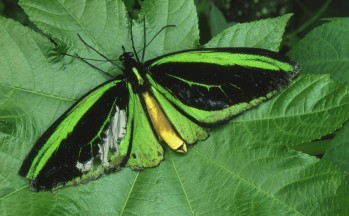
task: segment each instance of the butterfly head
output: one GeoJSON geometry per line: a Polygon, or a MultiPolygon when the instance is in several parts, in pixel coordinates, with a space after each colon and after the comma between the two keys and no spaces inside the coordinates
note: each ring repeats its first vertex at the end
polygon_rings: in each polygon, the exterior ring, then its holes
{"type": "Polygon", "coordinates": [[[123,63],[124,63],[131,60],[132,58],[133,60],[134,54],[131,52],[126,52],[125,48],[126,47],[122,46],[123,52],[119,57],[119,60],[123,63]]]}
{"type": "Polygon", "coordinates": [[[130,52],[128,52],[124,51],[119,57],[119,59],[122,63],[124,67],[126,70],[130,68],[134,67],[134,65],[137,65],[137,61],[134,58],[134,53],[130,52]]]}

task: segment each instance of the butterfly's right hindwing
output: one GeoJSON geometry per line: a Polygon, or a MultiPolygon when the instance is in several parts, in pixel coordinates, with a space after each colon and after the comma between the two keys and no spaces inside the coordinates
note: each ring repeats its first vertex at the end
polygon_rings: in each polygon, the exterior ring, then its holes
{"type": "MultiPolygon", "coordinates": [[[[127,119],[126,112],[129,99],[128,96],[128,90],[124,81],[120,79],[114,79],[103,84],[88,93],[79,100],[52,125],[46,131],[37,142],[25,160],[19,172],[23,176],[31,180],[31,185],[34,190],[45,190],[70,183],[74,184],[86,179],[95,178],[102,174],[106,168],[117,168],[118,163],[108,167],[108,162],[112,154],[117,154],[120,152],[119,145],[126,132],[126,123],[127,119]]],[[[125,148],[129,147],[124,144],[125,148]]]]}

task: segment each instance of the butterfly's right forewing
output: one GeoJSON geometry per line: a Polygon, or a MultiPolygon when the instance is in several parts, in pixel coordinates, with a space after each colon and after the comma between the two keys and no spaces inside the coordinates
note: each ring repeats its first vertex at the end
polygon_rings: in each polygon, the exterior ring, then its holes
{"type": "Polygon", "coordinates": [[[261,103],[277,93],[281,89],[289,85],[293,78],[298,72],[299,68],[287,58],[277,53],[262,49],[244,48],[212,48],[214,49],[189,50],[168,54],[149,61],[144,64],[149,72],[147,76],[152,86],[172,103],[176,107],[178,111],[186,114],[186,116],[200,125],[210,127],[223,123],[242,112],[261,103]]]}

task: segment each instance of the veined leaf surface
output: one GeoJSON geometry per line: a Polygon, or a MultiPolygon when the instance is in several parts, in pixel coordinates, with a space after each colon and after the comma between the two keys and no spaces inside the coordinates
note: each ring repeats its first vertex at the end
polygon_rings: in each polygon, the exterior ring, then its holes
{"type": "MultiPolygon", "coordinates": [[[[48,39],[12,21],[0,18],[0,42],[2,46],[0,54],[0,160],[3,164],[0,168],[0,215],[38,215],[47,214],[72,215],[76,214],[93,215],[129,215],[133,214],[190,215],[213,214],[224,215],[344,215],[348,210],[347,202],[349,194],[343,172],[333,165],[302,153],[289,150],[287,146],[312,140],[327,134],[340,127],[348,119],[349,97],[349,85],[332,81],[327,75],[301,75],[290,88],[271,100],[224,125],[212,130],[208,139],[195,144],[186,155],[179,155],[168,150],[160,166],[139,172],[124,169],[117,173],[110,174],[84,185],[62,189],[55,193],[46,192],[34,193],[30,191],[26,180],[17,175],[20,164],[38,137],[73,101],[105,79],[93,69],[78,61],[52,61],[51,54],[55,47],[48,39]]],[[[39,26],[41,13],[32,13],[29,11],[40,8],[43,14],[48,13],[47,21],[54,14],[51,6],[44,7],[45,1],[21,1],[23,6],[33,21],[46,33],[50,35],[57,34],[51,28],[39,26]]],[[[170,1],[162,0],[161,16],[192,14],[196,17],[192,1],[177,1],[164,11],[170,1]]],[[[177,29],[168,30],[171,40],[167,41],[166,37],[147,51],[147,55],[158,54],[169,51],[166,44],[181,43],[175,40],[178,28],[197,31],[192,25],[178,25],[177,29]]],[[[267,39],[279,45],[285,25],[276,26],[279,33],[267,39]]],[[[114,42],[105,52],[115,56],[122,51],[114,42]]],[[[75,39],[64,39],[64,28],[58,27],[60,34],[55,35],[64,45],[75,39]]],[[[73,18],[80,6],[66,8],[67,14],[73,18]]],[[[185,41],[197,41],[199,37],[195,34],[185,34],[185,41]]],[[[272,49],[266,41],[261,40],[260,47],[272,49]]],[[[125,40],[118,44],[129,43],[128,35],[124,35],[125,40]]],[[[122,5],[121,1],[107,1],[113,4],[122,5]]],[[[148,13],[152,20],[156,20],[155,13],[148,13]]],[[[180,47],[193,48],[186,43],[180,47]]],[[[224,42],[225,46],[232,46],[231,42],[224,42]]],[[[144,6],[151,5],[151,1],[146,1],[144,6]]],[[[92,4],[94,1],[86,1],[86,5],[92,4]]],[[[100,37],[95,37],[93,41],[99,41],[100,37]]],[[[274,20],[284,20],[285,16],[274,20]]],[[[117,22],[124,18],[116,17],[117,22]]],[[[261,36],[255,33],[256,40],[261,36]]],[[[244,24],[248,30],[251,26],[244,24]]],[[[54,19],[49,22],[60,22],[54,19]]]]}

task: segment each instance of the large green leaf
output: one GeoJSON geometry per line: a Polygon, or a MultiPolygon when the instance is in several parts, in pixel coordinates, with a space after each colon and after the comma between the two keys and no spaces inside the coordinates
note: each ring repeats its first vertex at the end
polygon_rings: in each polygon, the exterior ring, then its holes
{"type": "MultiPolygon", "coordinates": [[[[167,28],[166,31],[157,36],[156,40],[147,47],[146,59],[153,58],[169,52],[179,51],[185,49],[192,48],[198,44],[199,37],[198,20],[196,13],[196,9],[193,1],[182,0],[172,1],[167,0],[153,1],[143,1],[143,7],[140,16],[145,16],[147,22],[146,31],[148,40],[154,37],[154,35],[158,33],[160,29],[167,25],[175,25],[177,27],[167,28]]],[[[143,27],[139,27],[138,35],[139,41],[143,41],[143,27]]],[[[140,20],[141,24],[142,20],[140,20]]]]}
{"type": "Polygon", "coordinates": [[[216,36],[204,46],[209,47],[251,47],[268,49],[274,51],[278,51],[286,25],[291,16],[292,15],[288,14],[283,16],[271,19],[260,20],[246,24],[247,23],[237,24],[225,30],[216,36]]]}
{"type": "MultiPolygon", "coordinates": [[[[78,97],[105,79],[99,73],[78,61],[68,61],[51,57],[55,47],[48,39],[12,21],[1,18],[0,24],[0,131],[0,215],[154,215],[197,215],[201,214],[232,215],[343,215],[348,211],[349,192],[345,181],[343,172],[333,165],[302,153],[290,150],[285,146],[309,141],[320,137],[338,128],[349,116],[347,112],[349,105],[349,85],[331,81],[327,75],[300,76],[291,87],[278,96],[256,109],[249,111],[225,125],[211,131],[211,135],[207,140],[197,143],[184,156],[167,149],[164,161],[156,168],[150,168],[140,172],[124,169],[117,173],[111,173],[87,184],[62,189],[54,193],[48,192],[35,193],[29,190],[27,182],[17,174],[20,164],[40,134],[78,97]]],[[[179,48],[193,48],[198,38],[196,26],[189,21],[182,26],[178,22],[176,28],[166,31],[166,37],[150,46],[147,55],[151,56],[179,48]],[[179,36],[184,36],[183,40],[174,40],[179,36]],[[177,33],[178,28],[183,35],[177,33]]],[[[63,29],[61,35],[53,32],[58,28],[40,27],[39,23],[49,20],[55,10],[59,12],[61,8],[48,8],[47,3],[35,1],[21,1],[31,18],[46,34],[55,36],[62,43],[71,44],[65,38],[63,29]],[[39,7],[42,13],[29,13],[39,7]]],[[[149,16],[148,24],[162,19],[164,15],[182,17],[189,16],[194,7],[191,1],[164,1],[158,1],[161,17],[156,18],[156,13],[147,13],[143,7],[142,13],[149,16]]],[[[100,45],[99,50],[106,53],[120,53],[120,47],[115,47],[116,41],[112,41],[109,52],[100,45]]],[[[80,3],[76,5],[72,5],[66,9],[72,18],[80,9],[80,3]]],[[[270,41],[261,39],[258,47],[270,48],[270,41]]],[[[81,44],[74,47],[74,42],[68,50],[86,49],[81,44]]],[[[108,1],[104,4],[120,5],[123,9],[121,1],[108,1]]],[[[274,44],[279,44],[281,35],[269,40],[274,44]]],[[[88,1],[82,5],[98,5],[104,3],[88,1]]],[[[149,11],[153,1],[147,1],[143,4],[149,11]]],[[[273,27],[282,35],[284,25],[273,27]]],[[[93,17],[99,9],[95,9],[91,15],[86,12],[85,17],[93,17]]],[[[136,22],[136,31],[141,32],[141,22],[136,22]]],[[[235,32],[236,37],[245,37],[245,33],[235,32]]],[[[104,39],[91,37],[88,41],[99,41],[104,39]]],[[[48,26],[61,21],[52,19],[48,26]]],[[[230,45],[231,41],[226,37],[224,44],[230,45]]],[[[124,17],[115,17],[117,24],[124,17]]],[[[129,43],[127,39],[117,44],[129,43]]],[[[158,30],[152,29],[150,35],[158,30]]],[[[90,57],[88,52],[80,51],[90,57]]],[[[243,24],[249,29],[249,24],[243,24]]],[[[68,21],[65,26],[70,26],[68,21]]]]}
{"type": "Polygon", "coordinates": [[[334,78],[341,81],[349,81],[349,39],[349,19],[338,19],[335,21],[326,23],[314,29],[302,40],[294,47],[291,50],[289,54],[293,59],[301,64],[303,73],[315,73],[319,74],[328,73],[334,78]]]}
{"type": "Polygon", "coordinates": [[[48,4],[46,0],[32,1],[21,0],[19,3],[28,15],[31,21],[46,34],[53,38],[57,42],[64,44],[74,51],[81,49],[79,54],[87,54],[88,48],[78,41],[77,32],[90,44],[95,48],[103,53],[111,59],[118,57],[114,50],[118,48],[121,53],[121,47],[128,38],[128,34],[129,30],[127,13],[124,5],[122,1],[61,1],[63,0],[52,1],[48,4]]]}
{"type": "MultiPolygon", "coordinates": [[[[240,127],[246,127],[252,131],[263,131],[263,132],[253,139],[261,145],[264,143],[284,145],[292,145],[307,142],[331,133],[337,129],[342,127],[342,124],[349,118],[348,109],[349,111],[348,85],[332,81],[328,75],[319,75],[315,76],[301,75],[299,79],[295,80],[293,86],[287,89],[280,95],[276,98],[260,106],[257,112],[249,112],[231,122],[234,124],[240,124],[240,120],[244,122],[240,127]],[[263,119],[264,123],[262,124],[255,119],[263,119]],[[278,136],[273,135],[278,134],[278,136]]],[[[256,133],[252,133],[249,137],[254,137],[256,133]]]]}

